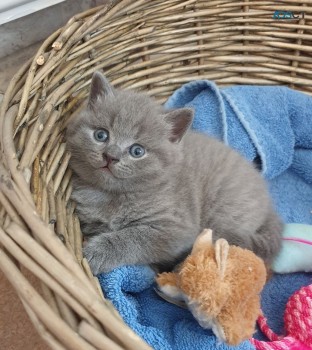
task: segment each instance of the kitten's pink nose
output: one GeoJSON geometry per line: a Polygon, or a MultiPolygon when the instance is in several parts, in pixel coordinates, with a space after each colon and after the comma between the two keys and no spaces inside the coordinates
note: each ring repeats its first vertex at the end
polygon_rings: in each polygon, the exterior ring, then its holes
{"type": "Polygon", "coordinates": [[[103,155],[104,160],[106,160],[108,164],[112,163],[114,164],[119,162],[122,154],[121,149],[116,145],[110,145],[105,151],[105,152],[103,155]]]}
{"type": "Polygon", "coordinates": [[[120,159],[118,158],[113,157],[109,155],[106,155],[105,157],[108,164],[113,163],[113,164],[118,163],[120,159]]]}

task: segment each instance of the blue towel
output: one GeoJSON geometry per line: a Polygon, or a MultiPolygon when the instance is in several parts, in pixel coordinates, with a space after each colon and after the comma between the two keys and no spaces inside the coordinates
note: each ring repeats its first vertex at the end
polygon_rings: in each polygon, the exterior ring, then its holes
{"type": "Polygon", "coordinates": [[[272,196],[278,210],[287,223],[292,222],[312,224],[312,133],[312,97],[285,87],[253,86],[236,86],[220,89],[211,81],[202,80],[185,84],[170,97],[165,106],[169,108],[190,107],[194,108],[195,114],[193,128],[209,135],[215,137],[234,148],[250,161],[254,161],[260,159],[263,175],[268,181],[272,196]]]}
{"type": "MultiPolygon", "coordinates": [[[[195,109],[193,128],[219,139],[234,148],[250,161],[260,161],[262,174],[267,180],[270,191],[277,209],[285,222],[312,224],[312,98],[306,95],[284,87],[238,86],[220,89],[211,81],[196,81],[184,85],[173,94],[166,103],[166,108],[191,107],[195,109]]],[[[99,274],[99,280],[105,294],[111,301],[129,326],[156,350],[207,350],[212,349],[227,350],[231,349],[242,350],[255,349],[247,340],[235,348],[218,343],[210,330],[203,330],[193,318],[190,312],[168,303],[156,295],[153,289],[155,274],[148,266],[126,266],[116,269],[108,274],[99,274]]],[[[283,333],[283,314],[287,300],[299,287],[312,283],[312,274],[297,273],[284,275],[275,275],[265,287],[262,293],[262,307],[270,326],[278,333],[283,333]]],[[[256,338],[263,339],[262,333],[257,332],[256,338]]]]}

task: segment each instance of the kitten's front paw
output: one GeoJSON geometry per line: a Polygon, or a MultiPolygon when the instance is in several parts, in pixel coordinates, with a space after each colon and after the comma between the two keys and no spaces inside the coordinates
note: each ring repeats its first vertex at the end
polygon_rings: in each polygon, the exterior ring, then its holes
{"type": "Polygon", "coordinates": [[[87,241],[84,243],[82,251],[84,256],[87,260],[93,274],[97,275],[104,272],[108,272],[115,267],[112,262],[110,257],[111,253],[106,246],[105,242],[103,242],[103,238],[100,236],[96,236],[92,237],[88,237],[87,241]]]}

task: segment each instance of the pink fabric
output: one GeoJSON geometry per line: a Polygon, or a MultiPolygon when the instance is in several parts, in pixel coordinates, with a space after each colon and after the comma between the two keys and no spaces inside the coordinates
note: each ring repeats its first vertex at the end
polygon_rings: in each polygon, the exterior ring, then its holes
{"type": "Polygon", "coordinates": [[[286,331],[289,334],[285,337],[281,337],[274,333],[269,327],[267,323],[267,319],[261,315],[258,319],[258,325],[265,336],[270,340],[269,342],[261,341],[254,339],[250,340],[257,350],[312,350],[312,284],[301,289],[292,295],[287,302],[284,318],[286,331]]]}

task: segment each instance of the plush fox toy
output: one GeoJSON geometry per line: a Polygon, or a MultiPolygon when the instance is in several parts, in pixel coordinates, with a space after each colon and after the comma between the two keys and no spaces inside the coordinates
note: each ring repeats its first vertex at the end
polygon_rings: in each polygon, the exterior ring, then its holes
{"type": "Polygon", "coordinates": [[[231,345],[236,345],[245,340],[250,339],[255,331],[256,321],[261,312],[259,295],[266,281],[266,268],[264,262],[251,251],[235,246],[230,246],[226,240],[220,239],[213,244],[211,230],[206,229],[200,234],[195,242],[191,253],[181,265],[174,272],[158,274],[157,283],[161,292],[170,299],[185,302],[189,309],[202,327],[211,329],[219,340],[231,345]]]}

